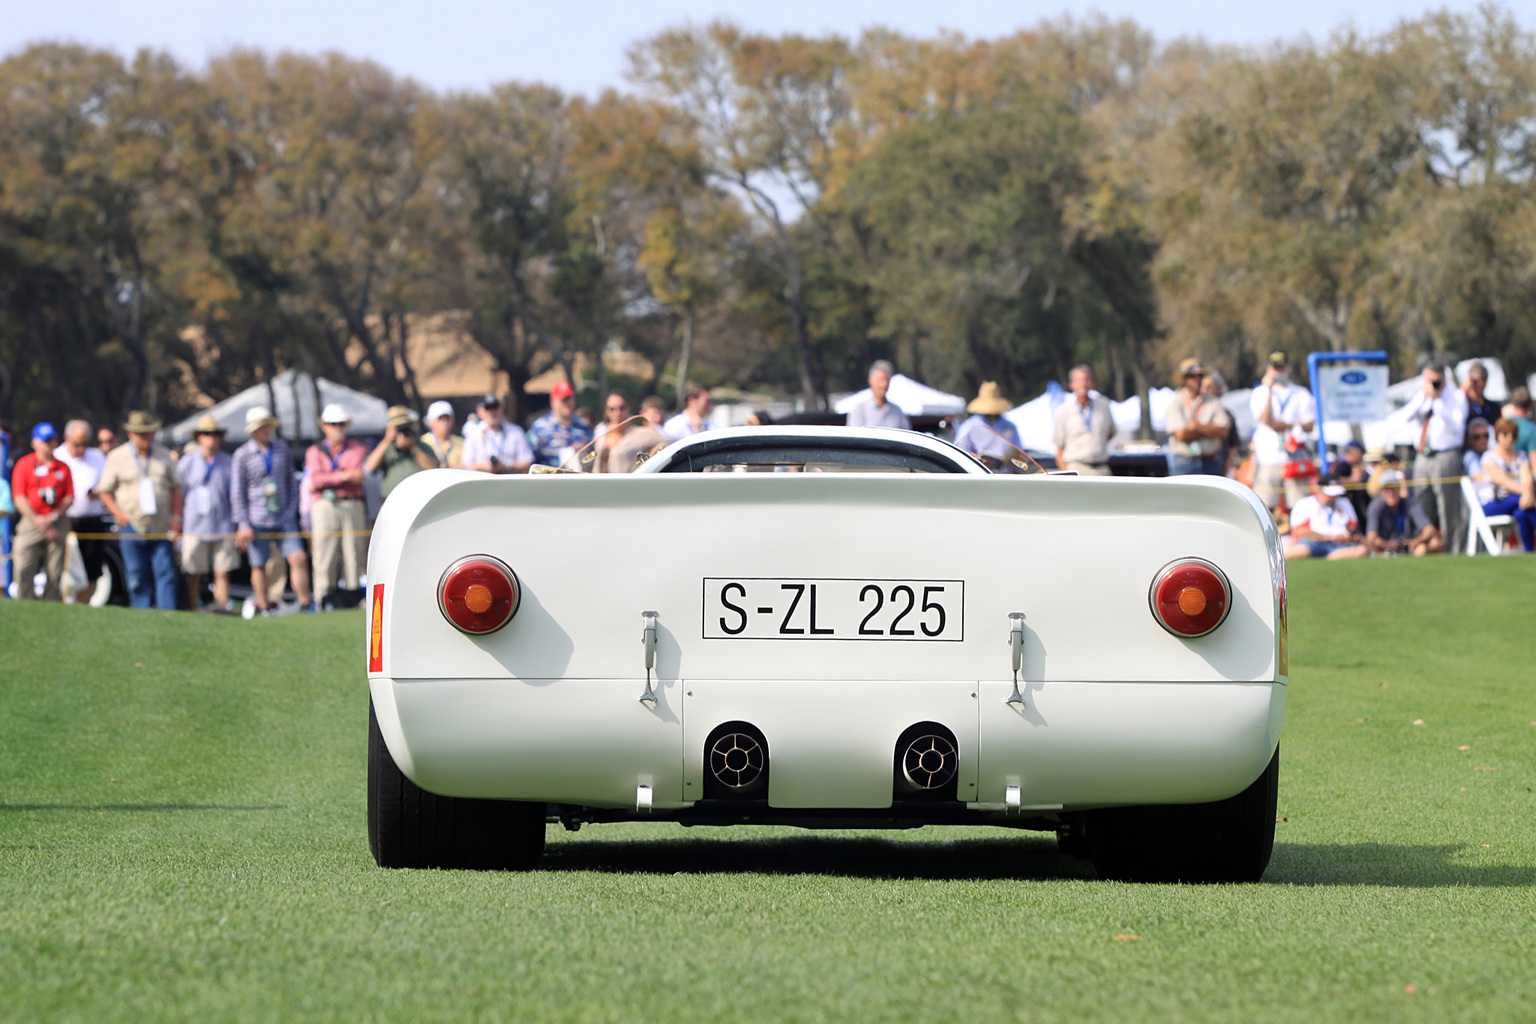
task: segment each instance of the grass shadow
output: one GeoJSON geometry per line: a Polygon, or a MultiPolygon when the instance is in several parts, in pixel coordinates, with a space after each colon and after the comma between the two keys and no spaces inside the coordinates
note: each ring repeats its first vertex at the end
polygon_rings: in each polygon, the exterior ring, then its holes
{"type": "Polygon", "coordinates": [[[1092,866],[1059,853],[1053,840],[976,839],[943,842],[895,841],[876,838],[828,838],[809,836],[739,840],[687,839],[645,841],[572,840],[549,845],[540,869],[558,871],[591,871],[619,873],[821,875],[884,879],[975,880],[1093,878],[1092,866]]]}
{"type": "Polygon", "coordinates": [[[9,812],[69,811],[90,812],[147,812],[151,813],[170,812],[204,811],[252,812],[282,810],[284,805],[239,805],[147,803],[143,804],[0,804],[0,813],[9,812]]]}
{"type": "MultiPolygon", "coordinates": [[[[587,871],[630,874],[719,874],[816,875],[879,879],[969,880],[1091,880],[1098,876],[1089,862],[1064,856],[1049,838],[995,838],[933,842],[811,836],[740,840],[688,839],[642,841],[571,840],[548,845],[541,871],[587,871]]],[[[1457,862],[1470,848],[1465,844],[1422,845],[1278,843],[1262,884],[1310,886],[1455,887],[1515,887],[1536,885],[1536,866],[1507,864],[1467,864],[1457,862]]]]}
{"type": "Polygon", "coordinates": [[[1536,885],[1536,866],[1525,864],[1470,864],[1457,862],[1466,854],[1478,852],[1471,844],[1388,844],[1384,843],[1316,844],[1278,843],[1263,881],[1267,883],[1313,886],[1374,886],[1416,888],[1441,887],[1515,887],[1536,885]]]}

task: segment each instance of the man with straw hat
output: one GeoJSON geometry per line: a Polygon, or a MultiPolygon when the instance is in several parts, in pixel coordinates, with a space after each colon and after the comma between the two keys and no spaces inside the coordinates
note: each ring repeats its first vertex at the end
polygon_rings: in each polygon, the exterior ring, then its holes
{"type": "Polygon", "coordinates": [[[236,545],[247,553],[250,565],[254,612],[264,615],[271,614],[267,569],[269,553],[275,539],[289,567],[292,585],[301,607],[312,607],[308,560],[298,526],[298,492],[289,444],[274,433],[279,421],[265,407],[255,406],[246,411],[245,423],[250,439],[235,452],[232,461],[231,511],[236,527],[236,545]]]}
{"type": "Polygon", "coordinates": [[[204,414],[194,426],[195,449],[178,460],[178,473],[183,487],[185,516],[181,549],[182,570],[186,574],[190,609],[199,611],[201,582],[204,575],[212,573],[214,600],[211,610],[220,612],[229,611],[229,573],[238,567],[239,556],[234,541],[235,527],[230,503],[233,479],[232,460],[221,448],[227,432],[213,416],[204,414]]]}
{"type": "Polygon", "coordinates": [[[177,609],[174,543],[182,527],[183,500],[179,477],[168,450],[154,441],[160,422],[144,411],[133,411],[124,426],[130,441],[109,453],[98,487],[101,500],[120,528],[121,547],[131,605],[136,608],[177,609]]]}
{"type": "Polygon", "coordinates": [[[967,411],[972,414],[957,430],[954,443],[963,450],[996,466],[1000,464],[1006,471],[1012,464],[1010,460],[1019,456],[1022,450],[1017,428],[1001,415],[1013,406],[1001,393],[997,383],[988,381],[981,385],[977,398],[968,404],[967,411]]]}

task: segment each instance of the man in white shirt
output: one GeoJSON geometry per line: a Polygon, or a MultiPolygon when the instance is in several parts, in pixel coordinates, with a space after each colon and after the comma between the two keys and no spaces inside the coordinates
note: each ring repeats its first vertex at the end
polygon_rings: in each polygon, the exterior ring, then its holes
{"type": "Polygon", "coordinates": [[[871,365],[868,373],[869,397],[854,407],[847,416],[846,425],[850,427],[884,427],[911,430],[910,421],[902,409],[887,400],[888,389],[895,372],[893,364],[886,360],[878,360],[871,365]]]}
{"type": "Polygon", "coordinates": [[[505,420],[500,402],[494,395],[487,394],[479,405],[482,428],[466,437],[459,468],[499,474],[527,473],[534,460],[533,450],[522,428],[505,420]]]}
{"type": "Polygon", "coordinates": [[[1466,536],[1466,513],[1461,493],[1460,477],[1465,473],[1462,451],[1468,423],[1468,400],[1463,392],[1447,385],[1446,371],[1442,363],[1432,360],[1422,371],[1422,389],[1390,418],[1396,422],[1408,422],[1414,434],[1416,455],[1413,464],[1414,496],[1445,539],[1447,551],[1454,554],[1466,536]]]}
{"type": "Polygon", "coordinates": [[[1291,509],[1290,532],[1284,554],[1287,559],[1323,558],[1337,560],[1365,557],[1369,552],[1360,534],[1360,525],[1352,504],[1346,499],[1346,490],[1335,475],[1327,474],[1314,480],[1311,494],[1297,501],[1291,509]]]}
{"type": "Polygon", "coordinates": [[[85,536],[77,538],[88,586],[69,595],[77,603],[85,603],[92,597],[94,588],[102,574],[106,557],[106,545],[112,542],[100,537],[114,530],[114,525],[100,499],[97,488],[106,460],[106,454],[92,444],[93,436],[89,422],[77,419],[67,422],[63,433],[64,443],[55,449],[54,455],[70,469],[74,487],[74,499],[67,512],[72,533],[85,536]]]}
{"type": "Polygon", "coordinates": [[[1283,351],[1270,353],[1268,367],[1260,383],[1253,391],[1250,402],[1256,425],[1251,444],[1255,465],[1254,489],[1270,510],[1276,509],[1283,492],[1287,507],[1294,508],[1307,494],[1307,475],[1299,473],[1300,465],[1291,468],[1292,476],[1287,476],[1287,468],[1293,461],[1299,464],[1308,456],[1306,434],[1314,428],[1316,419],[1315,403],[1310,393],[1291,381],[1291,364],[1283,351]],[[1301,453],[1302,458],[1293,459],[1293,451],[1301,453]]]}
{"type": "Polygon", "coordinates": [[[1108,460],[1108,445],[1116,430],[1107,398],[1093,390],[1094,376],[1091,367],[1081,363],[1069,371],[1069,387],[1074,399],[1062,403],[1055,413],[1052,435],[1058,469],[1074,471],[1083,476],[1111,476],[1108,460]]]}
{"type": "Polygon", "coordinates": [[[708,431],[711,427],[708,418],[712,408],[712,400],[708,390],[697,386],[690,386],[687,391],[684,410],[671,418],[662,426],[661,433],[669,443],[674,442],[697,433],[708,431]]]}

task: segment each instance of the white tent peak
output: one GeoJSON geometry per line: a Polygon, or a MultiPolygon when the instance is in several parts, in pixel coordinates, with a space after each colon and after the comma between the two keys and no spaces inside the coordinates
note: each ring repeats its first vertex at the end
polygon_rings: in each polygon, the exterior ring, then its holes
{"type": "Polygon", "coordinates": [[[198,412],[166,429],[165,436],[172,444],[179,446],[191,441],[196,422],[204,415],[212,415],[227,432],[227,442],[240,443],[246,439],[245,418],[247,410],[256,406],[267,406],[279,421],[281,435],[291,441],[319,440],[321,434],[318,424],[319,411],[327,404],[341,404],[351,416],[351,433],[358,435],[383,435],[388,404],[383,400],[321,377],[290,368],[268,381],[253,386],[205,410],[198,412]]]}

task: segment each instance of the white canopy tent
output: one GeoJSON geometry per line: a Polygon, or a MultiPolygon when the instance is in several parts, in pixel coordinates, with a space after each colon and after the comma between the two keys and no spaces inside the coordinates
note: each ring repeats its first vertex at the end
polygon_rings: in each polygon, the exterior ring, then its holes
{"type": "MultiPolygon", "coordinates": [[[[967,403],[965,398],[943,392],[899,373],[892,377],[887,394],[887,401],[897,406],[909,417],[932,417],[955,416],[964,413],[967,403]]],[[[867,388],[838,400],[833,407],[835,412],[846,415],[856,406],[869,399],[872,392],[867,388]]]]}
{"type": "Polygon", "coordinates": [[[330,403],[340,404],[351,415],[351,432],[358,435],[382,435],[385,429],[387,403],[383,400],[325,379],[295,370],[286,370],[267,382],[253,386],[208,409],[199,412],[165,429],[161,436],[178,447],[191,440],[196,422],[204,415],[212,415],[227,432],[227,442],[240,443],[246,439],[245,418],[248,409],[264,405],[279,419],[281,435],[291,441],[318,440],[321,436],[318,421],[320,410],[330,403]]]}

